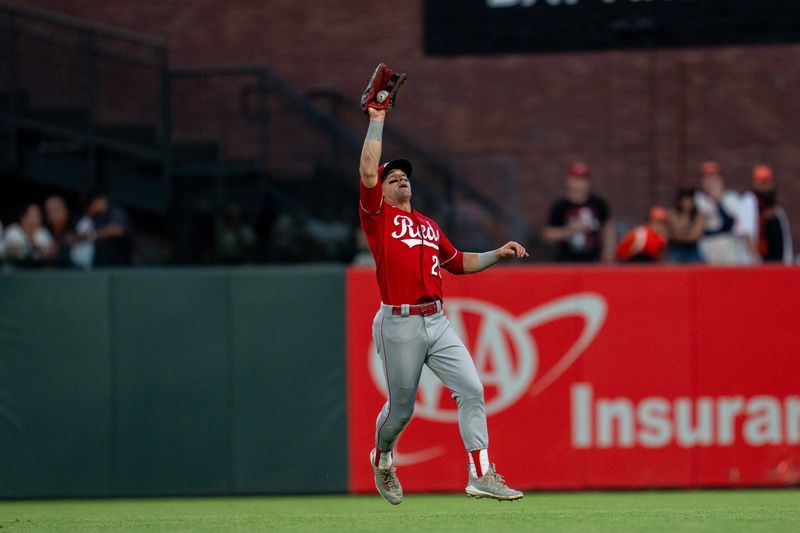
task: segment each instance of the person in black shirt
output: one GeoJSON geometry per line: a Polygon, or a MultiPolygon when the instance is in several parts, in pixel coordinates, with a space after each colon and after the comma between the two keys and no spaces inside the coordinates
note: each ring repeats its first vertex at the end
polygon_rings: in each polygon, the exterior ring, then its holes
{"type": "Polygon", "coordinates": [[[678,189],[674,205],[669,211],[668,224],[668,233],[669,237],[667,254],[670,261],[676,263],[697,263],[702,262],[698,243],[704,234],[706,224],[705,215],[699,212],[695,200],[696,192],[694,188],[689,186],[678,189]]]}
{"type": "Polygon", "coordinates": [[[608,205],[602,198],[591,193],[590,172],[588,166],[581,162],[575,162],[569,166],[565,180],[565,196],[552,206],[543,235],[546,240],[557,245],[557,260],[563,262],[596,262],[602,260],[609,262],[613,261],[614,237],[608,205]]]}
{"type": "Polygon", "coordinates": [[[794,260],[791,233],[787,216],[777,200],[777,189],[772,167],[761,164],[753,167],[752,172],[752,193],[756,199],[758,214],[758,237],[756,245],[758,254],[764,262],[781,262],[785,264],[792,264],[794,260]]]}
{"type": "Polygon", "coordinates": [[[133,265],[133,243],[132,226],[126,212],[121,208],[110,203],[106,195],[102,194],[97,194],[90,199],[88,206],[88,214],[94,222],[94,252],[93,267],[112,266],[133,265]]]}

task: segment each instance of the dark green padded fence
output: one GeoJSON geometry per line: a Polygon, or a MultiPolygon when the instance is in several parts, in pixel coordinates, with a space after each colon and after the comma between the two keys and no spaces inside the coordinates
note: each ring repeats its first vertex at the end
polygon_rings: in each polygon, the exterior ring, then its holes
{"type": "Polygon", "coordinates": [[[98,496],[337,492],[347,491],[344,330],[344,281],[342,268],[315,267],[298,269],[124,270],[88,273],[13,273],[0,276],[0,497],[98,496]]]}

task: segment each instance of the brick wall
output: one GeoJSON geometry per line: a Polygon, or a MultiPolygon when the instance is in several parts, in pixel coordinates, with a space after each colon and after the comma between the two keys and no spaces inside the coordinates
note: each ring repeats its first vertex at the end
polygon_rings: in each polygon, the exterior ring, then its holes
{"type": "Polygon", "coordinates": [[[750,165],[765,161],[776,167],[782,203],[788,208],[795,235],[800,237],[800,128],[798,124],[800,77],[800,46],[764,46],[705,49],[449,58],[425,56],[423,45],[423,0],[387,3],[359,0],[342,2],[307,0],[185,0],[128,2],[101,0],[31,0],[26,3],[166,38],[174,65],[249,63],[266,65],[303,90],[327,86],[358,97],[373,66],[380,60],[409,73],[409,81],[391,118],[395,125],[437,153],[467,179],[482,182],[490,193],[504,199],[515,189],[519,191],[513,200],[530,223],[541,226],[550,202],[560,193],[563,170],[572,159],[583,158],[593,167],[595,189],[607,197],[616,216],[637,221],[652,202],[669,203],[678,184],[696,181],[695,168],[705,158],[721,161],[729,186],[741,189],[748,186],[750,165]]]}

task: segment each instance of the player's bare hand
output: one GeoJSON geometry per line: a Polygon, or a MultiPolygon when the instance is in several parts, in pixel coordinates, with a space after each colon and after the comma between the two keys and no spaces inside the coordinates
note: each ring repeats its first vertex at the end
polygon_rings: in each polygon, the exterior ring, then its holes
{"type": "Polygon", "coordinates": [[[494,251],[496,255],[499,259],[512,258],[518,258],[529,257],[529,255],[524,247],[518,243],[513,241],[511,241],[494,251]]]}
{"type": "Polygon", "coordinates": [[[386,110],[377,109],[369,107],[367,107],[367,110],[370,120],[384,121],[386,116],[386,110]]]}

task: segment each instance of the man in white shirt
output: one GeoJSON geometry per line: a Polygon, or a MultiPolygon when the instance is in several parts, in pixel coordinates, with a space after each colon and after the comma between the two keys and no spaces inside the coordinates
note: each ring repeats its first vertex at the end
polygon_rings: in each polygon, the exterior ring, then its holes
{"type": "Polygon", "coordinates": [[[724,183],[719,163],[712,161],[705,161],[700,167],[701,187],[695,196],[695,202],[699,211],[705,216],[706,224],[704,235],[699,242],[700,253],[706,263],[721,265],[748,264],[752,262],[746,249],[744,238],[737,235],[737,220],[740,209],[740,199],[738,194],[734,191],[726,189],[724,183]]]}

